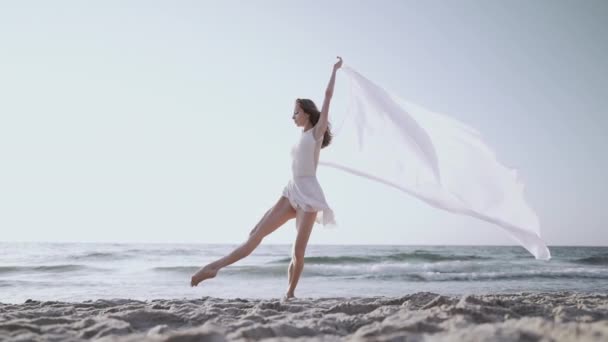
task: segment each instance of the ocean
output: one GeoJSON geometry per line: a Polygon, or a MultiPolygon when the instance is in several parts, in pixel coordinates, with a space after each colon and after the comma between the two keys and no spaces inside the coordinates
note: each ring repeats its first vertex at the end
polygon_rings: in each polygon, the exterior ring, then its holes
{"type": "MultiPolygon", "coordinates": [[[[291,245],[262,244],[250,256],[220,271],[216,278],[204,281],[197,287],[189,287],[190,277],[199,267],[228,253],[238,245],[220,244],[126,244],[104,243],[34,243],[0,242],[0,303],[21,303],[29,299],[49,301],[79,301],[101,299],[126,298],[139,300],[160,299],[200,298],[206,296],[225,298],[280,298],[287,290],[287,269],[290,259],[291,245]]],[[[449,295],[530,292],[573,291],[590,293],[597,292],[605,293],[608,288],[608,247],[549,247],[553,257],[549,262],[536,260],[520,246],[411,246],[389,245],[308,245],[306,254],[304,270],[295,293],[297,297],[325,297],[402,296],[410,293],[426,291],[449,295]]]]}

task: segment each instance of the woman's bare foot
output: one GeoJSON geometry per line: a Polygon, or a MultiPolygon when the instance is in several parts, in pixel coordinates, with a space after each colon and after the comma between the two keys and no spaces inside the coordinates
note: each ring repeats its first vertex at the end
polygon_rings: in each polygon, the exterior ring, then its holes
{"type": "Polygon", "coordinates": [[[285,294],[282,298],[282,301],[288,301],[292,299],[295,299],[295,297],[293,293],[289,293],[285,294]]]}
{"type": "Polygon", "coordinates": [[[206,266],[202,268],[193,275],[191,279],[191,287],[197,286],[201,281],[215,277],[217,273],[217,269],[215,269],[207,265],[208,266],[206,266]]]}

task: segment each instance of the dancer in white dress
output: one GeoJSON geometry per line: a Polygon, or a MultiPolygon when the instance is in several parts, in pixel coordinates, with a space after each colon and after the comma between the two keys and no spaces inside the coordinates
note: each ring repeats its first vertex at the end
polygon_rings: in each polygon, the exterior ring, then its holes
{"type": "MultiPolygon", "coordinates": [[[[327,203],[322,189],[317,179],[316,174],[320,151],[323,146],[324,136],[315,137],[314,122],[313,127],[304,130],[298,142],[292,149],[292,178],[285,187],[283,191],[283,196],[287,198],[295,210],[300,209],[306,212],[318,212],[316,222],[324,225],[331,224],[335,224],[334,213],[327,203]]],[[[300,116],[304,126],[309,121],[318,121],[320,114],[315,105],[311,100],[305,99],[296,99],[296,111],[293,117],[298,117],[300,112],[306,113],[300,116]],[[311,120],[310,118],[317,117],[311,120]]]]}
{"type": "Polygon", "coordinates": [[[236,262],[247,256],[260,244],[264,237],[270,234],[291,219],[296,219],[297,236],[292,251],[292,259],[288,268],[288,285],[284,299],[289,299],[295,297],[295,289],[303,269],[305,250],[315,221],[324,225],[335,224],[334,214],[327,202],[321,187],[316,177],[316,171],[321,148],[326,147],[332,140],[328,119],[330,102],[333,95],[336,72],[342,65],[342,59],[338,56],[338,62],[334,65],[321,110],[319,111],[313,101],[306,99],[297,99],[295,103],[293,118],[296,125],[303,128],[300,139],[292,150],[292,178],[285,187],[282,195],[274,206],[268,210],[259,222],[251,231],[247,240],[228,255],[204,266],[191,277],[191,286],[196,286],[203,280],[215,277],[220,269],[236,262]]]}

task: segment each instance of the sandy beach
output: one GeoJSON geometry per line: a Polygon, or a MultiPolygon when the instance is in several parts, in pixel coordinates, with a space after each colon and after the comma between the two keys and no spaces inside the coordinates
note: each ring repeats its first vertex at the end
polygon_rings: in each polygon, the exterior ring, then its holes
{"type": "Polygon", "coordinates": [[[608,294],[586,294],[570,292],[448,296],[427,292],[420,292],[399,297],[310,298],[299,298],[285,302],[278,299],[226,299],[203,297],[199,299],[138,301],[125,299],[66,302],[28,300],[20,304],[0,304],[0,336],[3,341],[74,341],[94,339],[104,341],[245,341],[254,340],[277,341],[302,340],[334,341],[351,340],[382,341],[538,341],[542,340],[571,341],[608,341],[608,294]]]}

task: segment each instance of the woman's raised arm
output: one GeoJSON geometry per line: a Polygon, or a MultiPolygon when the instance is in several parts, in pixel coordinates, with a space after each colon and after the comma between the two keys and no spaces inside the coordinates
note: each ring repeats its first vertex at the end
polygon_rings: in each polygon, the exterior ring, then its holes
{"type": "Polygon", "coordinates": [[[319,120],[314,128],[313,135],[317,140],[322,138],[327,128],[328,122],[328,115],[330,102],[333,95],[334,86],[335,82],[335,76],[337,71],[342,65],[342,58],[338,56],[339,61],[335,63],[331,76],[329,83],[325,92],[325,98],[322,107],[319,120]]]}

